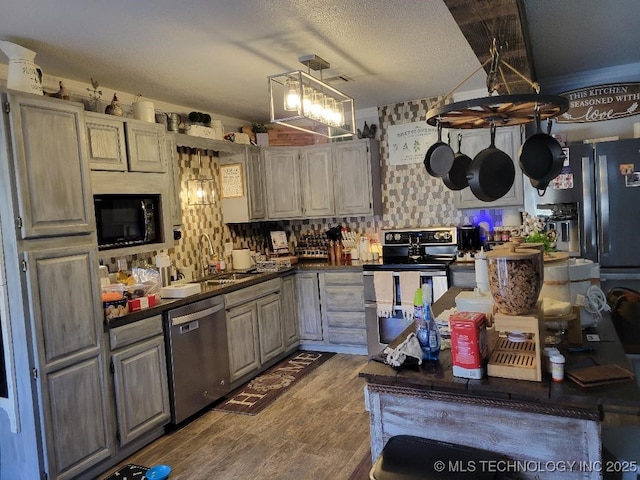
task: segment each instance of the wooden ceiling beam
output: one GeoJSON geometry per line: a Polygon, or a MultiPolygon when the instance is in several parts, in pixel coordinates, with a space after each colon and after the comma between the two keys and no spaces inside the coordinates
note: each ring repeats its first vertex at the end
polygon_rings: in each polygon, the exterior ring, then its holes
{"type": "MultiPolygon", "coordinates": [[[[530,54],[531,50],[522,0],[443,0],[453,17],[481,64],[491,58],[491,46],[494,38],[504,46],[501,58],[528,79],[535,83],[535,72],[532,59],[530,54]]],[[[504,65],[502,69],[507,85],[501,84],[497,91],[500,95],[520,93],[532,93],[531,85],[504,65]]],[[[489,61],[484,70],[489,74],[491,66],[489,61]]]]}

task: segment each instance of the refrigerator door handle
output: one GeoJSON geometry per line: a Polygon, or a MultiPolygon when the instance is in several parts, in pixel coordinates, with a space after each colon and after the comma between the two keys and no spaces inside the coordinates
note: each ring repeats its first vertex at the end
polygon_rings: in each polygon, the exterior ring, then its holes
{"type": "Polygon", "coordinates": [[[583,223],[581,239],[581,250],[586,257],[597,261],[597,247],[596,230],[595,207],[594,189],[590,186],[594,184],[593,173],[594,175],[592,157],[584,156],[581,158],[583,177],[583,184],[582,199],[584,204],[582,211],[584,213],[582,221],[583,223]]]}
{"type": "Polygon", "coordinates": [[[599,173],[598,182],[599,180],[600,208],[599,217],[598,221],[599,229],[600,252],[605,255],[609,253],[610,248],[609,241],[609,229],[607,228],[609,224],[609,206],[607,156],[605,155],[598,155],[599,173]]]}

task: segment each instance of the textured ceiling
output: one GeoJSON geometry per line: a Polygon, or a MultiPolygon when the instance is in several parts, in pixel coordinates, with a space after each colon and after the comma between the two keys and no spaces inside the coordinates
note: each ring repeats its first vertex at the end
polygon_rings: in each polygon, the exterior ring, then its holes
{"type": "MultiPolygon", "coordinates": [[[[303,67],[297,57],[314,53],[330,61],[331,68],[323,72],[324,79],[345,76],[353,81],[334,81],[333,86],[354,97],[357,109],[446,94],[481,65],[443,0],[191,0],[183,3],[175,0],[97,1],[4,0],[0,17],[0,38],[18,43],[37,52],[36,61],[46,73],[87,83],[92,76],[104,86],[208,112],[255,121],[268,121],[267,76],[303,67]]],[[[618,64],[639,62],[638,29],[630,24],[640,16],[640,3],[636,0],[524,0],[535,67],[539,79],[618,64]]],[[[481,71],[465,84],[463,90],[486,89],[486,75],[481,71]]],[[[0,54],[0,63],[8,61],[0,54]]]]}

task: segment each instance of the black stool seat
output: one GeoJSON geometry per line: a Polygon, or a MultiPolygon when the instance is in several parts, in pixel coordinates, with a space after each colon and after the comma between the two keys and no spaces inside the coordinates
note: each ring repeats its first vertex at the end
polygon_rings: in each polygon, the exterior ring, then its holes
{"type": "Polygon", "coordinates": [[[514,479],[519,477],[515,473],[508,470],[516,463],[498,454],[470,447],[406,435],[398,435],[389,439],[382,452],[373,465],[370,475],[371,480],[417,480],[472,479],[477,480],[514,479]]]}

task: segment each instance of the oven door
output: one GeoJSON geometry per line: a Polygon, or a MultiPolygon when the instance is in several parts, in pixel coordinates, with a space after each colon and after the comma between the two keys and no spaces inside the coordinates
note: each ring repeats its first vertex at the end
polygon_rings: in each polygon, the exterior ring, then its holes
{"type": "MultiPolygon", "coordinates": [[[[375,296],[374,271],[363,271],[363,278],[365,298],[365,316],[367,339],[367,350],[369,357],[381,353],[388,344],[396,338],[413,322],[413,318],[404,318],[400,299],[397,294],[391,315],[379,314],[375,296]]],[[[446,270],[426,270],[420,272],[420,284],[428,283],[432,286],[433,302],[437,300],[449,289],[448,274],[446,270]]],[[[399,292],[399,272],[394,272],[393,276],[394,286],[394,292],[399,292]]]]}

